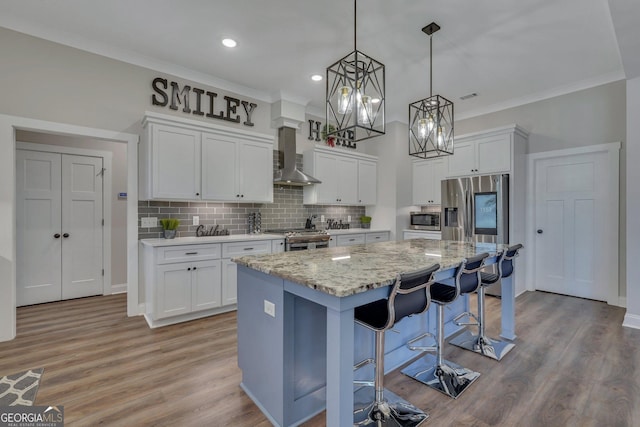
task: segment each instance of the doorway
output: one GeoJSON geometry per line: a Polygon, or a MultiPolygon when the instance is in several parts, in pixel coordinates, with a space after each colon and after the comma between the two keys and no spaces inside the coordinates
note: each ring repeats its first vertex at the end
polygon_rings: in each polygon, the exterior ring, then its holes
{"type": "Polygon", "coordinates": [[[527,258],[532,276],[528,282],[533,284],[533,289],[597,300],[618,304],[618,202],[619,194],[618,167],[619,143],[533,154],[529,156],[529,189],[532,200],[529,208],[530,218],[528,230],[529,249],[527,258]]]}
{"type": "Polygon", "coordinates": [[[0,180],[4,185],[0,187],[0,215],[4,220],[0,225],[0,292],[5,296],[0,301],[0,341],[6,341],[15,338],[16,330],[16,287],[15,276],[16,258],[15,221],[15,158],[16,132],[23,131],[38,132],[56,135],[71,136],[122,143],[126,145],[127,182],[126,187],[126,241],[127,315],[132,316],[140,314],[144,307],[139,303],[138,290],[138,261],[137,246],[138,242],[137,221],[137,144],[140,138],[137,134],[86,127],[22,117],[0,114],[0,146],[11,155],[0,157],[0,180]]]}
{"type": "Polygon", "coordinates": [[[105,248],[103,234],[105,223],[103,194],[106,168],[104,159],[98,152],[91,156],[55,152],[56,147],[42,146],[52,151],[35,151],[21,148],[16,151],[16,305],[21,306],[104,294],[105,271],[104,254],[109,252],[110,248],[105,248]]]}

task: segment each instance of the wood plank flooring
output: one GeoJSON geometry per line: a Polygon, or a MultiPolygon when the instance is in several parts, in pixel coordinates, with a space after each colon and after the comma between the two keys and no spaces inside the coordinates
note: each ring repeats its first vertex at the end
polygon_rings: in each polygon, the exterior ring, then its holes
{"type": "MultiPolygon", "coordinates": [[[[239,386],[241,376],[236,359],[236,317],[235,312],[158,329],[149,329],[142,317],[126,318],[126,295],[89,298],[18,308],[17,339],[0,344],[0,376],[31,368],[45,367],[36,401],[37,405],[64,405],[66,426],[218,426],[259,427],[271,425],[239,386]]],[[[446,346],[445,357],[482,373],[481,378],[455,401],[395,371],[385,377],[387,387],[429,413],[430,417],[425,426],[640,426],[640,331],[621,327],[624,309],[593,301],[531,291],[517,298],[517,345],[500,363],[452,346],[446,346]]],[[[488,331],[494,336],[499,330],[499,300],[488,298],[488,331]]],[[[323,413],[303,425],[307,427],[325,426],[323,413]]]]}

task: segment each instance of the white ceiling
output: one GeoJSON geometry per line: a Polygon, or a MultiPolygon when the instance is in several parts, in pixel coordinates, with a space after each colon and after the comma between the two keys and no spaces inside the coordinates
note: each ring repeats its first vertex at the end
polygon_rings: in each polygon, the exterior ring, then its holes
{"type": "MultiPolygon", "coordinates": [[[[434,20],[443,28],[433,36],[433,91],[454,101],[456,118],[473,116],[625,78],[616,34],[607,0],[359,0],[358,5],[357,48],[386,65],[386,112],[388,120],[407,121],[408,104],[429,95],[428,37],[420,30],[434,20]],[[459,97],[476,91],[477,97],[462,102],[459,97]]],[[[346,0],[303,1],[299,0],[133,0],[88,1],[84,0],[0,0],[0,26],[62,43],[270,102],[282,97],[308,105],[310,111],[324,117],[325,82],[315,83],[309,79],[312,74],[325,74],[326,67],[353,50],[353,2],[346,0]],[[238,47],[232,51],[219,43],[224,36],[238,40],[238,47]]],[[[625,39],[637,41],[640,37],[628,37],[640,16],[633,17],[619,13],[628,22],[625,39]]],[[[634,3],[638,0],[608,0],[612,3],[634,3]]]]}

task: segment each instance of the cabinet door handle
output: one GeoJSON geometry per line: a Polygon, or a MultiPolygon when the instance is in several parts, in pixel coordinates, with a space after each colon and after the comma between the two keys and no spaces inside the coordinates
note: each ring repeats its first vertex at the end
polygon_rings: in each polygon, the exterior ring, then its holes
{"type": "Polygon", "coordinates": [[[242,250],[249,251],[247,250],[252,250],[255,248],[251,247],[247,247],[242,250]]]}
{"type": "Polygon", "coordinates": [[[196,255],[199,253],[197,252],[189,252],[185,253],[185,255],[196,255]]]}
{"type": "Polygon", "coordinates": [[[194,272],[195,271],[197,267],[193,267],[194,272]]]}
{"type": "Polygon", "coordinates": [[[64,233],[63,236],[64,238],[68,238],[70,236],[69,233],[64,233]]]}
{"type": "Polygon", "coordinates": [[[196,193],[196,196],[200,196],[200,193],[196,193]]]}
{"type": "Polygon", "coordinates": [[[241,195],[237,194],[236,197],[239,198],[240,196],[241,195]]]}
{"type": "Polygon", "coordinates": [[[355,239],[351,238],[353,239],[349,239],[349,241],[355,241],[355,239]]]}
{"type": "Polygon", "coordinates": [[[191,271],[191,268],[190,267],[186,270],[191,271]]]}
{"type": "Polygon", "coordinates": [[[56,233],[55,235],[54,233],[54,238],[58,239],[59,238],[62,236],[58,233],[56,233]]]}
{"type": "Polygon", "coordinates": [[[245,196],[243,194],[239,197],[243,198],[245,196]]]}

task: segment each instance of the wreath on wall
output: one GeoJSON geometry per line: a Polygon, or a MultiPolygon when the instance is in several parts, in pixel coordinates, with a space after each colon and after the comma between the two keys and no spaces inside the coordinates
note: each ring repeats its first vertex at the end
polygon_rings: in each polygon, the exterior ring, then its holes
{"type": "Polygon", "coordinates": [[[325,140],[326,145],[330,146],[331,147],[335,147],[336,140],[336,136],[331,136],[327,137],[327,134],[335,131],[335,127],[331,124],[327,125],[325,124],[322,129],[321,134],[322,139],[325,140]]]}

